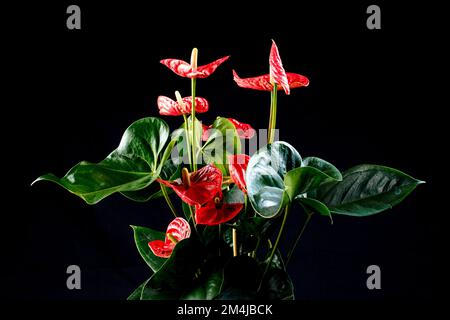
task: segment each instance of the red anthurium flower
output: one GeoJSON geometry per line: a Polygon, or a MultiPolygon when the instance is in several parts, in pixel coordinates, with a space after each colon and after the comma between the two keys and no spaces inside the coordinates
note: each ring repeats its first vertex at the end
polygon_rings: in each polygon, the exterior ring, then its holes
{"type": "MultiPolygon", "coordinates": [[[[270,82],[270,75],[268,74],[256,77],[248,78],[240,78],[237,73],[233,70],[234,81],[241,87],[250,89],[266,91],[273,91],[273,86],[270,82]]],[[[306,77],[299,74],[291,73],[287,72],[286,75],[288,80],[289,88],[292,89],[301,87],[305,87],[309,85],[309,79],[306,77]]],[[[284,89],[280,86],[277,87],[278,91],[284,89]]]]}
{"type": "Polygon", "coordinates": [[[203,206],[197,209],[195,215],[197,225],[198,224],[202,224],[210,226],[218,225],[225,222],[229,221],[235,217],[241,211],[243,207],[243,203],[226,203],[221,193],[218,193],[215,197],[203,206]]]}
{"type": "Polygon", "coordinates": [[[229,169],[230,175],[234,183],[245,193],[247,193],[246,189],[246,185],[245,178],[247,168],[250,157],[244,154],[239,154],[233,155],[228,156],[229,169]]]}
{"type": "Polygon", "coordinates": [[[159,240],[150,241],[148,244],[153,254],[159,257],[164,258],[169,258],[173,251],[175,247],[177,242],[190,237],[191,231],[189,224],[184,218],[177,217],[169,224],[166,233],[165,241],[159,240]]]}
{"type": "MultiPolygon", "coordinates": [[[[168,97],[164,96],[159,96],[157,100],[157,104],[161,115],[173,116],[177,116],[185,114],[190,114],[192,109],[192,97],[188,97],[182,98],[182,102],[175,101],[168,97]]],[[[203,113],[208,111],[209,107],[208,101],[205,98],[197,97],[195,99],[195,107],[197,113],[203,113]]]]}
{"type": "MultiPolygon", "coordinates": [[[[227,118],[235,127],[240,138],[249,139],[253,137],[255,135],[256,131],[248,124],[240,122],[235,119],[231,118],[227,118]]],[[[202,134],[202,139],[203,141],[207,141],[209,137],[209,133],[208,130],[212,128],[212,125],[208,126],[202,124],[203,131],[202,134]]]]}
{"type": "Polygon", "coordinates": [[[209,76],[217,69],[219,65],[226,61],[230,56],[226,56],[205,65],[197,67],[197,51],[198,50],[194,49],[191,59],[192,60],[191,65],[185,61],[176,59],[166,59],[159,61],[164,65],[178,75],[183,77],[194,78],[205,78],[209,76]]]}
{"type": "Polygon", "coordinates": [[[281,58],[277,47],[275,41],[272,40],[272,45],[269,58],[270,72],[270,77],[271,83],[275,83],[282,87],[287,95],[290,95],[290,90],[287,76],[282,64],[281,58]]]}
{"type": "Polygon", "coordinates": [[[273,42],[269,58],[270,70],[270,74],[268,74],[256,77],[246,78],[240,78],[237,73],[233,70],[233,78],[237,85],[244,88],[266,91],[273,91],[274,82],[278,84],[277,89],[280,90],[284,89],[287,95],[290,93],[290,89],[309,86],[309,79],[302,75],[294,73],[285,72],[281,60],[276,44],[273,42]]]}
{"type": "Polygon", "coordinates": [[[255,134],[256,131],[251,127],[251,125],[237,121],[237,120],[232,118],[228,118],[229,121],[234,125],[237,130],[239,137],[246,139],[248,139],[252,138],[255,134]]]}
{"type": "Polygon", "coordinates": [[[210,164],[190,174],[187,169],[183,167],[182,174],[182,178],[172,181],[167,181],[158,179],[158,181],[173,189],[178,196],[187,204],[193,206],[199,206],[204,204],[214,198],[215,195],[221,191],[222,181],[222,172],[212,164],[210,164]]]}

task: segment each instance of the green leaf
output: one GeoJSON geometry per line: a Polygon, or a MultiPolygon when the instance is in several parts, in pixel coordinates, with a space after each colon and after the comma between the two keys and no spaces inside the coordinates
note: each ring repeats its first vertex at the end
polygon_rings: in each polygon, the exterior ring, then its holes
{"type": "Polygon", "coordinates": [[[250,202],[255,211],[264,218],[271,218],[276,216],[280,211],[289,201],[289,197],[285,191],[285,186],[284,179],[287,172],[302,165],[302,160],[298,152],[292,146],[285,142],[277,141],[262,148],[256,154],[252,156],[249,162],[246,175],[247,189],[250,202]]]}
{"type": "Polygon", "coordinates": [[[287,173],[284,179],[284,182],[286,186],[286,191],[289,196],[292,202],[297,196],[313,190],[320,186],[323,183],[330,181],[342,181],[342,176],[338,169],[328,162],[316,157],[309,157],[302,160],[302,167],[293,169],[287,173]]]}
{"type": "Polygon", "coordinates": [[[124,133],[118,148],[102,161],[96,164],[83,161],[76,165],[63,177],[59,178],[53,174],[47,174],[40,177],[32,183],[43,180],[54,182],[83,199],[89,204],[94,204],[116,192],[123,192],[139,190],[149,186],[160,174],[161,167],[158,163],[158,158],[168,138],[169,132],[169,127],[162,119],[148,117],[141,119],[133,123],[124,133]]]}
{"type": "MultiPolygon", "coordinates": [[[[176,291],[170,289],[154,288],[148,285],[148,281],[142,290],[142,291],[140,299],[143,300],[174,300],[179,299],[180,295],[180,293],[176,291]]],[[[150,277],[149,281],[149,283],[151,279],[150,277]]]]}
{"type": "Polygon", "coordinates": [[[268,271],[261,287],[260,294],[263,299],[272,300],[294,300],[294,287],[290,278],[288,274],[285,270],[277,268],[272,268],[268,270],[268,271]]]}
{"type": "Polygon", "coordinates": [[[200,285],[196,287],[190,292],[184,295],[181,299],[188,300],[211,300],[220,294],[223,283],[224,278],[223,274],[223,270],[216,270],[209,275],[205,280],[205,282],[200,285]]]}
{"type": "MultiPolygon", "coordinates": [[[[162,197],[163,196],[160,185],[159,183],[152,183],[152,184],[143,189],[134,191],[121,192],[123,195],[131,200],[139,202],[145,202],[162,197]]],[[[161,169],[160,175],[160,179],[173,181],[180,177],[181,173],[181,166],[176,166],[173,161],[170,159],[165,162],[165,163],[161,169]]],[[[169,195],[173,192],[171,188],[166,188],[169,195]]]]}
{"type": "Polygon", "coordinates": [[[315,168],[319,170],[330,177],[330,178],[334,180],[341,181],[342,179],[342,175],[341,173],[335,166],[328,162],[324,160],[317,157],[308,157],[303,159],[303,164],[301,165],[315,168]]]}
{"type": "MultiPolygon", "coordinates": [[[[285,265],[281,254],[279,250],[277,250],[272,260],[271,266],[268,271],[263,280],[259,294],[260,294],[260,298],[267,300],[294,300],[294,287],[290,278],[288,274],[285,269],[285,265]]],[[[261,265],[264,270],[268,262],[267,261],[261,265]]]]}
{"type": "Polygon", "coordinates": [[[291,201],[293,201],[296,196],[303,194],[309,191],[317,188],[321,184],[331,178],[330,176],[317,169],[313,167],[303,166],[305,167],[296,168],[292,170],[287,173],[284,179],[285,189],[291,201]]]}
{"type": "Polygon", "coordinates": [[[148,278],[145,282],[144,282],[139,286],[128,296],[127,300],[140,300],[141,298],[142,292],[146,284],[149,280],[148,278]]]}
{"type": "Polygon", "coordinates": [[[354,216],[367,216],[375,214],[391,208],[395,205],[399,203],[419,185],[424,182],[416,179],[400,171],[395,169],[377,165],[360,165],[350,169],[343,174],[343,180],[340,182],[335,182],[327,183],[322,186],[314,193],[314,198],[326,204],[332,213],[354,216]]]}
{"type": "Polygon", "coordinates": [[[311,198],[306,198],[298,196],[297,195],[296,199],[302,206],[306,212],[307,214],[316,213],[320,214],[320,215],[329,217],[332,224],[333,222],[331,212],[327,206],[321,202],[315,199],[311,198]]]}
{"type": "Polygon", "coordinates": [[[200,243],[193,237],[178,242],[171,255],[161,267],[150,279],[145,288],[149,290],[149,292],[162,291],[172,291],[181,295],[185,289],[192,286],[197,272],[200,268],[204,260],[204,250],[200,243]]]}
{"type": "Polygon", "coordinates": [[[200,151],[204,160],[208,164],[213,163],[222,171],[224,175],[228,175],[227,160],[227,156],[231,154],[237,154],[241,153],[241,140],[234,125],[226,118],[221,117],[217,117],[212,126],[212,130],[210,130],[210,135],[208,139],[204,144],[200,151]]]}
{"type": "Polygon", "coordinates": [[[144,260],[150,267],[155,273],[160,269],[167,259],[162,258],[155,256],[148,246],[148,242],[155,240],[165,240],[165,233],[152,230],[148,228],[136,226],[131,226],[133,230],[134,234],[134,238],[136,246],[140,254],[144,260]]]}

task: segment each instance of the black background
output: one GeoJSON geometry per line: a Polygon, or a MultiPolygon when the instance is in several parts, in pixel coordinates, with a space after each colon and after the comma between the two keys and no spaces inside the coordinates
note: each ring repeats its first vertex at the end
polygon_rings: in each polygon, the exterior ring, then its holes
{"type": "MultiPolygon", "coordinates": [[[[343,170],[359,163],[376,163],[394,167],[427,182],[393,210],[363,219],[335,216],[333,226],[321,217],[312,221],[289,268],[296,290],[296,299],[430,299],[437,296],[433,283],[439,278],[434,251],[440,222],[430,205],[436,190],[435,177],[440,162],[424,160],[435,153],[431,142],[437,140],[440,118],[434,113],[436,84],[431,77],[432,66],[442,53],[434,46],[436,37],[429,19],[439,7],[408,4],[394,6],[379,2],[382,13],[382,30],[366,29],[366,7],[373,3],[335,4],[298,2],[296,8],[282,1],[266,7],[262,4],[176,4],[110,3],[62,2],[19,5],[4,14],[13,16],[6,29],[5,63],[7,70],[6,94],[13,98],[5,105],[8,112],[2,129],[3,147],[8,192],[3,194],[2,244],[4,257],[1,295],[10,299],[125,299],[132,290],[151,274],[136,250],[129,225],[141,225],[163,230],[172,217],[162,199],[139,205],[116,194],[94,206],[87,205],[80,199],[53,184],[44,183],[28,186],[38,175],[51,172],[61,175],[80,160],[99,161],[116,147],[124,130],[135,120],[148,116],[158,116],[156,101],[158,95],[172,96],[175,89],[188,96],[191,82],[175,75],[159,63],[160,59],[172,57],[188,60],[193,46],[199,48],[199,65],[225,55],[232,55],[210,78],[198,82],[198,94],[210,100],[210,111],[200,118],[209,123],[218,115],[235,118],[259,128],[266,128],[270,94],[238,88],[232,80],[231,69],[236,69],[242,78],[268,73],[268,56],[272,38],[277,42],[286,70],[309,76],[310,87],[293,90],[291,96],[279,95],[278,125],[281,139],[293,144],[303,156],[313,155],[326,159],[343,170]],[[74,3],[81,5],[82,30],[66,30],[66,7],[74,3]],[[66,285],[66,267],[72,264],[80,265],[82,272],[82,290],[67,290],[66,285]],[[382,273],[382,290],[366,289],[366,267],[372,264],[380,265],[382,273]]],[[[304,217],[296,213],[289,224],[293,233],[304,217]]],[[[181,119],[165,117],[172,129],[178,127],[181,119]]]]}

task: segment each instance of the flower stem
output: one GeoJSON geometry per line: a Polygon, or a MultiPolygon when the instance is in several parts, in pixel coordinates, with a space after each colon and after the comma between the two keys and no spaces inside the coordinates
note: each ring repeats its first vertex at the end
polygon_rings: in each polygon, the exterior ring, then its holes
{"type": "Polygon", "coordinates": [[[192,171],[193,167],[192,168],[191,151],[189,133],[189,125],[188,120],[185,114],[183,114],[184,121],[185,125],[186,141],[187,151],[188,155],[188,159],[190,168],[190,171],[192,171]]]}
{"type": "Polygon", "coordinates": [[[161,191],[171,211],[175,217],[176,219],[177,215],[176,210],[172,202],[171,201],[166,188],[161,182],[160,185],[161,191]]]}
{"type": "Polygon", "coordinates": [[[274,244],[270,255],[264,272],[262,276],[258,291],[261,289],[261,286],[265,276],[268,271],[270,267],[275,253],[279,244],[287,219],[289,212],[289,205],[285,206],[285,211],[280,229],[276,239],[275,244],[274,244]]]}
{"type": "Polygon", "coordinates": [[[235,228],[232,228],[232,232],[233,248],[233,255],[235,258],[238,254],[237,247],[237,232],[235,228]]]}
{"type": "Polygon", "coordinates": [[[288,254],[286,260],[285,266],[287,266],[292,256],[295,249],[299,242],[299,241],[303,234],[313,214],[314,213],[307,213],[307,217],[304,224],[297,237],[296,240],[288,252],[288,254]]]}
{"type": "Polygon", "coordinates": [[[268,138],[268,142],[269,144],[274,142],[275,136],[276,119],[277,111],[277,84],[274,84],[273,91],[272,89],[271,96],[271,101],[270,116],[269,121],[270,121],[269,125],[268,138]]]}
{"type": "Polygon", "coordinates": [[[191,115],[192,127],[192,142],[191,140],[192,146],[192,154],[193,170],[196,171],[197,169],[196,145],[197,141],[196,142],[195,126],[196,108],[195,104],[196,88],[196,78],[192,78],[191,81],[191,85],[192,105],[191,115]]]}
{"type": "Polygon", "coordinates": [[[197,228],[197,226],[195,218],[195,214],[192,208],[192,206],[188,206],[189,208],[190,214],[196,233],[198,233],[197,228]]]}

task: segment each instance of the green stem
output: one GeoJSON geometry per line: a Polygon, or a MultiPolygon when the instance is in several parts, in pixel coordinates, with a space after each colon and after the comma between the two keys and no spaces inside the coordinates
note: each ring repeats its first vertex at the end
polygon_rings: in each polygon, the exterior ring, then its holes
{"type": "Polygon", "coordinates": [[[190,214],[194,227],[195,230],[198,235],[196,220],[195,221],[195,216],[193,211],[192,206],[188,206],[189,208],[190,214]]]}
{"type": "Polygon", "coordinates": [[[163,195],[171,211],[175,217],[176,218],[178,216],[176,212],[176,210],[172,202],[171,201],[166,188],[162,183],[160,183],[160,187],[163,195]]]}
{"type": "Polygon", "coordinates": [[[192,78],[191,81],[191,85],[192,105],[191,115],[192,127],[192,152],[193,170],[196,171],[197,169],[196,145],[197,141],[196,142],[195,128],[195,124],[196,108],[195,104],[196,88],[196,78],[192,78]]]}
{"type": "Polygon", "coordinates": [[[277,237],[268,260],[265,270],[262,276],[260,284],[258,290],[259,291],[260,289],[265,276],[268,271],[270,267],[275,253],[279,244],[287,219],[289,212],[289,206],[288,204],[285,208],[285,212],[284,214],[282,223],[277,237]]]}
{"type": "Polygon", "coordinates": [[[296,239],[296,240],[288,252],[288,253],[285,265],[287,267],[288,264],[292,256],[294,251],[300,240],[313,214],[314,213],[307,213],[307,217],[303,226],[296,239]]]}
{"type": "Polygon", "coordinates": [[[183,114],[184,121],[185,125],[186,141],[187,151],[188,154],[188,158],[190,169],[191,172],[193,168],[192,165],[191,154],[191,150],[189,134],[189,125],[188,120],[185,114],[183,114]]]}
{"type": "Polygon", "coordinates": [[[271,130],[272,118],[273,100],[273,91],[271,91],[270,108],[269,119],[267,135],[267,139],[268,143],[269,143],[271,135],[271,130]]]}
{"type": "Polygon", "coordinates": [[[268,142],[269,144],[274,142],[275,136],[276,119],[277,113],[277,84],[274,84],[273,91],[272,89],[271,96],[271,103],[270,122],[270,126],[268,142]]]}

